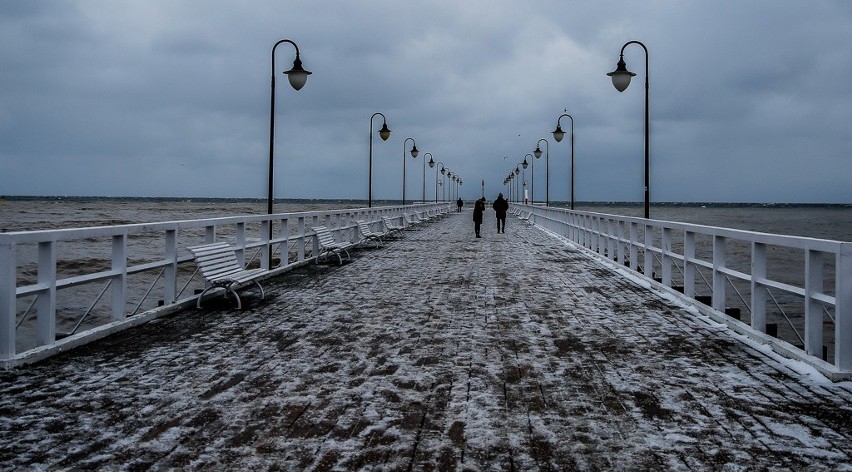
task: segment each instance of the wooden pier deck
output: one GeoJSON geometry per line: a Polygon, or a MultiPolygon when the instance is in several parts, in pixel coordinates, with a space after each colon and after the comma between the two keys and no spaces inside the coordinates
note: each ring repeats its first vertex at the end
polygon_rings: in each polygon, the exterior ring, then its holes
{"type": "Polygon", "coordinates": [[[580,249],[511,218],[504,236],[487,219],[483,239],[474,239],[469,211],[415,229],[377,249],[368,244],[354,253],[351,264],[307,266],[267,282],[265,301],[245,291],[241,313],[224,301],[163,318],[40,363],[0,374],[0,469],[394,470],[851,470],[852,458],[852,383],[831,383],[805,372],[682,304],[648,290],[616,274],[580,249]]]}

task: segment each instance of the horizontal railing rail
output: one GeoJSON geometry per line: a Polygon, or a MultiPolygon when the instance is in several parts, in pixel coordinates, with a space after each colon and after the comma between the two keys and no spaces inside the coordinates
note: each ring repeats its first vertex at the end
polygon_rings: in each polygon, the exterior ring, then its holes
{"type": "Polygon", "coordinates": [[[397,219],[401,224],[404,213],[447,211],[448,202],[411,205],[254,215],[110,226],[0,233],[0,363],[11,365],[29,353],[56,344],[61,324],[73,325],[73,334],[84,320],[88,323],[76,337],[83,337],[105,325],[120,325],[129,318],[160,310],[178,309],[189,304],[197,295],[180,298],[193,281],[192,255],[185,249],[189,246],[224,240],[234,245],[239,262],[245,265],[247,250],[249,262],[270,270],[272,276],[303,263],[318,252],[310,228],[321,224],[329,227],[339,240],[358,241],[357,219],[380,225],[382,216],[397,219]],[[104,283],[112,293],[101,317],[91,313],[105,292],[104,283]],[[158,299],[140,313],[140,309],[155,289],[159,290],[158,299]],[[72,301],[63,305],[58,302],[58,294],[70,292],[72,301]],[[73,310],[76,305],[82,306],[78,312],[62,316],[57,314],[73,310]],[[28,336],[18,336],[18,330],[28,331],[28,336]],[[178,291],[179,281],[184,282],[183,288],[178,291]],[[90,296],[82,294],[87,290],[92,292],[90,296]]]}
{"type": "Polygon", "coordinates": [[[852,372],[852,243],[700,225],[517,204],[516,208],[531,212],[535,224],[558,234],[585,248],[694,299],[709,298],[709,305],[717,312],[726,313],[729,301],[748,298],[748,303],[743,303],[749,312],[751,329],[764,334],[769,326],[767,306],[775,305],[791,325],[793,324],[775,297],[781,294],[792,299],[788,303],[800,306],[803,337],[793,326],[793,344],[803,340],[803,345],[795,346],[819,363],[823,356],[832,358],[833,369],[840,372],[852,372]],[[697,284],[703,276],[700,268],[713,274],[707,281],[710,293],[701,297],[697,284]],[[735,286],[736,297],[729,295],[725,287],[738,283],[748,295],[744,297],[735,286]],[[824,351],[826,343],[834,346],[830,357],[824,351]]]}

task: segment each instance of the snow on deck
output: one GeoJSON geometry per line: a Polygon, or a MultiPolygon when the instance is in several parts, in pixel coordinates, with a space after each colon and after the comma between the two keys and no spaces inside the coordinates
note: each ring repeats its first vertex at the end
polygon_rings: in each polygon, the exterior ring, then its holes
{"type": "Polygon", "coordinates": [[[242,313],[222,301],[152,322],[41,363],[0,374],[0,463],[3,469],[106,469],[461,470],[629,470],[692,469],[852,470],[852,383],[827,383],[816,374],[798,373],[793,366],[673,300],[668,300],[613,272],[574,246],[510,217],[507,234],[496,234],[491,214],[484,225],[484,238],[475,240],[468,211],[408,232],[377,250],[370,244],[353,253],[352,263],[311,265],[266,282],[266,301],[246,291],[242,313]]]}

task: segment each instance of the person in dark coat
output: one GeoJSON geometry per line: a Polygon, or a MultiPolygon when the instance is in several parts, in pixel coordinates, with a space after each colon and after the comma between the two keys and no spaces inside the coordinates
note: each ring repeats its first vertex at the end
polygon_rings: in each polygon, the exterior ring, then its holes
{"type": "Polygon", "coordinates": [[[476,237],[481,239],[480,231],[481,225],[483,221],[483,217],[485,209],[485,200],[486,199],[482,198],[476,201],[473,211],[473,221],[474,221],[476,237]]]}
{"type": "Polygon", "coordinates": [[[492,206],[496,213],[498,232],[505,234],[505,227],[508,207],[509,207],[507,200],[505,200],[502,193],[500,193],[497,198],[494,202],[492,206]]]}
{"type": "Polygon", "coordinates": [[[464,204],[463,200],[459,197],[459,198],[457,201],[457,212],[461,212],[462,208],[464,204]]]}

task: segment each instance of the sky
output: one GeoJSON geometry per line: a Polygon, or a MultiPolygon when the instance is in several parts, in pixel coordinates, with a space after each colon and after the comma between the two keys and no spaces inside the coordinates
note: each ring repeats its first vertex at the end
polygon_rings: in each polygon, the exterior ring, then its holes
{"type": "MultiPolygon", "coordinates": [[[[567,111],[573,118],[576,201],[643,201],[645,52],[635,43],[624,50],[626,67],[637,74],[625,92],[617,92],[606,73],[613,71],[624,43],[640,40],[648,49],[651,201],[852,203],[852,2],[844,0],[580,1],[431,0],[418,2],[385,0],[238,0],[123,0],[51,1],[3,0],[0,4],[0,195],[231,197],[266,198],[269,154],[271,49],[280,38],[298,43],[304,68],[312,72],[303,90],[293,91],[282,72],[290,68],[296,52],[287,42],[275,50],[276,74],[274,173],[276,198],[367,198],[371,116],[382,112],[392,133],[388,142],[378,137],[382,116],[373,119],[373,199],[401,199],[405,164],[406,199],[423,198],[423,159],[427,152],[462,179],[461,197],[479,198],[483,179],[489,200],[508,189],[502,182],[542,138],[542,154],[522,175],[538,202],[545,199],[547,173],[551,202],[570,199],[570,118],[560,121],[567,137],[559,144],[551,136],[558,117],[567,111]],[[409,156],[412,137],[420,156],[409,156]]],[[[425,167],[425,198],[435,197],[435,169],[425,167]]]]}

